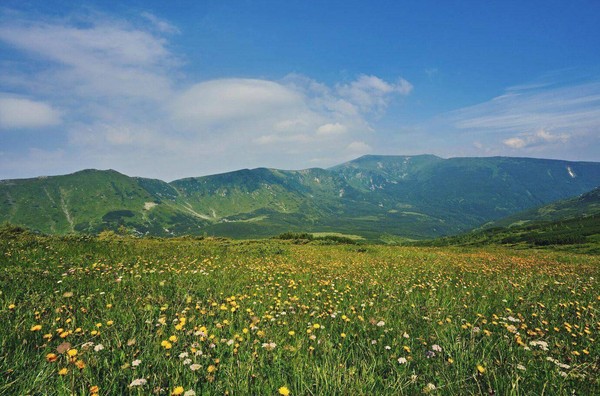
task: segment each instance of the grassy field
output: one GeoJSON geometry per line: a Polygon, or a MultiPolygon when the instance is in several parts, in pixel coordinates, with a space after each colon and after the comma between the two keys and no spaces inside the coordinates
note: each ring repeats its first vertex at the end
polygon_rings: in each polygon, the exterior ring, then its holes
{"type": "Polygon", "coordinates": [[[5,233],[0,240],[0,395],[68,395],[72,394],[125,395],[169,394],[202,395],[401,395],[432,394],[455,395],[481,394],[488,395],[600,395],[600,350],[598,340],[600,325],[600,258],[596,256],[534,251],[514,251],[496,248],[467,249],[305,244],[300,246],[289,241],[237,242],[222,240],[193,240],[56,238],[5,233]]]}

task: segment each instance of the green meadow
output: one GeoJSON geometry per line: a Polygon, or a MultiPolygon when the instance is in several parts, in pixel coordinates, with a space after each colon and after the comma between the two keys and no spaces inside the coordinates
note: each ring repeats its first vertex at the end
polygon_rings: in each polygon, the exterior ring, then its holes
{"type": "Polygon", "coordinates": [[[585,395],[600,394],[600,350],[598,340],[600,325],[600,257],[548,251],[499,248],[408,247],[337,243],[335,239],[243,241],[205,238],[155,239],[38,236],[23,232],[4,232],[0,239],[0,395],[388,395],[438,394],[443,395],[585,395]]]}

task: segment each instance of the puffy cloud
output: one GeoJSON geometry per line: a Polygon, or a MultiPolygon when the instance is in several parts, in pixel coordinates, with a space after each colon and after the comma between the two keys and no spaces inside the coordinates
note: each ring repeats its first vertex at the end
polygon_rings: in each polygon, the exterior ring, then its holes
{"type": "Polygon", "coordinates": [[[507,146],[514,149],[519,149],[524,147],[528,144],[527,143],[524,139],[516,137],[512,137],[504,140],[503,143],[507,146]]]}
{"type": "Polygon", "coordinates": [[[343,134],[347,132],[347,127],[341,124],[336,122],[337,123],[330,123],[324,124],[318,127],[317,130],[317,134],[320,135],[336,135],[343,134]]]}
{"type": "Polygon", "coordinates": [[[358,79],[347,84],[338,85],[337,90],[340,96],[356,106],[363,112],[372,112],[370,111],[381,112],[386,108],[393,93],[403,95],[407,95],[412,91],[413,87],[409,82],[401,78],[395,83],[389,83],[375,76],[361,75],[358,79]]]}
{"type": "Polygon", "coordinates": [[[553,134],[543,129],[540,129],[534,133],[528,134],[524,134],[519,137],[513,137],[503,140],[503,144],[513,149],[520,149],[528,147],[540,146],[548,144],[561,143],[565,143],[569,140],[571,136],[565,133],[561,134],[553,134]]]}
{"type": "Polygon", "coordinates": [[[353,141],[348,145],[346,149],[354,153],[366,153],[370,151],[371,147],[367,144],[365,142],[359,141],[353,141]]]}
{"type": "Polygon", "coordinates": [[[34,128],[41,128],[59,124],[61,121],[60,112],[50,106],[46,103],[23,98],[5,97],[0,97],[0,128],[5,129],[34,128]]]}
{"type": "Polygon", "coordinates": [[[173,118],[187,127],[206,127],[255,120],[274,120],[289,125],[293,123],[287,117],[293,116],[295,112],[306,112],[302,97],[295,91],[273,81],[250,79],[224,79],[209,81],[194,85],[178,96],[172,105],[173,118]]]}

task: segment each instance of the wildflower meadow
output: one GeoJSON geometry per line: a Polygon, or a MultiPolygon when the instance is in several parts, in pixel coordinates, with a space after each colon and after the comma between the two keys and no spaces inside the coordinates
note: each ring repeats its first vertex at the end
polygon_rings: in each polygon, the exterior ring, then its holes
{"type": "Polygon", "coordinates": [[[0,242],[0,395],[406,395],[429,394],[452,395],[585,395],[600,394],[599,308],[600,304],[600,257],[534,250],[431,248],[307,243],[298,245],[292,241],[238,241],[209,239],[153,239],[73,237],[48,237],[27,234],[3,236],[0,242]]]}

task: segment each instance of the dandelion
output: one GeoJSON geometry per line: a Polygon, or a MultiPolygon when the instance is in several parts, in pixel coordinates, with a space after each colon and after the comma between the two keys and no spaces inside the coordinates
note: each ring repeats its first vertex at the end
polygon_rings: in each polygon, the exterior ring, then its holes
{"type": "Polygon", "coordinates": [[[287,396],[291,394],[290,389],[285,386],[283,386],[278,389],[279,394],[283,396],[287,396]]]}
{"type": "Polygon", "coordinates": [[[10,310],[14,310],[16,307],[16,305],[14,304],[9,304],[8,309],[10,310]]]}
{"type": "Polygon", "coordinates": [[[57,355],[54,353],[48,353],[46,356],[46,360],[49,362],[55,362],[57,359],[57,355]]]}
{"type": "Polygon", "coordinates": [[[99,392],[99,387],[97,386],[91,386],[90,389],[89,388],[90,393],[94,394],[99,392]]]}
{"type": "Polygon", "coordinates": [[[208,365],[207,372],[210,374],[216,371],[216,366],[212,365],[210,365],[209,367],[208,365]]]}
{"type": "Polygon", "coordinates": [[[477,370],[480,374],[484,374],[486,371],[485,367],[484,367],[481,365],[477,365],[477,370]]]}
{"type": "Polygon", "coordinates": [[[184,388],[181,386],[175,387],[171,394],[172,395],[182,395],[184,392],[184,388]]]}
{"type": "Polygon", "coordinates": [[[63,368],[59,370],[58,373],[60,376],[64,376],[68,374],[68,370],[67,368],[63,368]]]}
{"type": "Polygon", "coordinates": [[[72,358],[73,357],[77,356],[78,352],[76,349],[70,349],[67,351],[67,355],[72,358]]]}
{"type": "Polygon", "coordinates": [[[81,360],[77,360],[75,363],[76,367],[81,370],[86,366],[84,362],[81,360]]]}
{"type": "Polygon", "coordinates": [[[136,387],[143,386],[147,384],[147,380],[144,378],[141,378],[133,380],[129,386],[130,387],[136,387]]]}
{"type": "Polygon", "coordinates": [[[294,336],[295,335],[295,331],[292,330],[287,333],[291,336],[294,336]]]}
{"type": "Polygon", "coordinates": [[[42,328],[42,326],[38,324],[33,326],[32,326],[30,330],[33,332],[36,332],[41,330],[42,328]]]}

